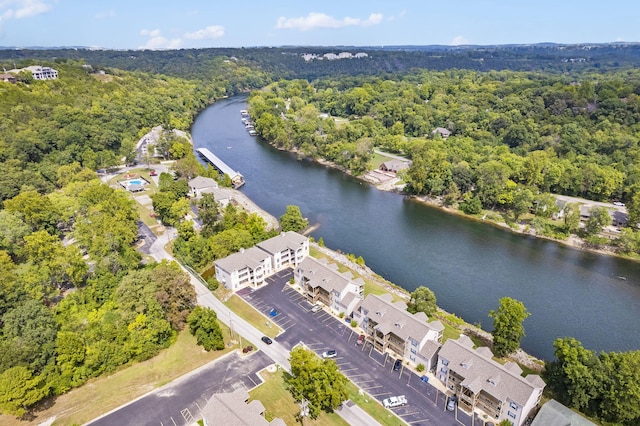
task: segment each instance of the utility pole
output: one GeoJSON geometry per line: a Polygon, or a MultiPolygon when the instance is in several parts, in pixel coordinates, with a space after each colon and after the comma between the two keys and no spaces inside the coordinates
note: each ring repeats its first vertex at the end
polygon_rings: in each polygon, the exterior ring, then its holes
{"type": "Polygon", "coordinates": [[[304,398],[303,397],[300,403],[301,410],[300,414],[301,420],[301,422],[303,426],[305,425],[305,418],[309,416],[309,412],[308,401],[304,398]]]}

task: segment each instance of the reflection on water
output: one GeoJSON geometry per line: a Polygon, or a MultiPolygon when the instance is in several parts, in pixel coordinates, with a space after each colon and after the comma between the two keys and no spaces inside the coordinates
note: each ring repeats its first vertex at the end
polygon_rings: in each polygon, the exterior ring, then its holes
{"type": "Polygon", "coordinates": [[[549,359],[553,357],[552,341],[558,337],[571,336],[583,342],[585,347],[596,350],[618,351],[640,349],[640,264],[579,251],[552,242],[514,234],[492,226],[454,216],[395,194],[382,192],[332,169],[307,161],[298,161],[295,155],[277,150],[247,133],[240,120],[240,110],[247,107],[242,98],[230,98],[209,107],[198,116],[192,130],[196,147],[206,147],[244,175],[247,183],[241,190],[276,218],[283,214],[288,204],[298,205],[312,224],[320,224],[313,237],[322,237],[328,247],[363,256],[368,266],[387,279],[409,290],[425,284],[435,292],[440,306],[472,323],[481,323],[486,330],[492,327],[487,312],[496,308],[501,297],[508,296],[522,301],[532,314],[524,323],[527,335],[521,343],[524,349],[537,356],[549,359]]]}

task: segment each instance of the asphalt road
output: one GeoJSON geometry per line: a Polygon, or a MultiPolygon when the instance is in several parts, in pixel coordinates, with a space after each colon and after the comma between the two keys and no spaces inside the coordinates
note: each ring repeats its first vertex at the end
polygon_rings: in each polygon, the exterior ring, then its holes
{"type": "Polygon", "coordinates": [[[250,389],[262,382],[256,373],[272,363],[271,359],[262,352],[255,352],[249,355],[240,355],[234,351],[220,360],[210,363],[195,371],[133,402],[89,423],[92,426],[111,426],[136,425],[173,426],[190,425],[201,418],[200,410],[205,406],[208,400],[214,393],[231,392],[242,387],[250,389]]]}
{"type": "MultiPolygon", "coordinates": [[[[394,358],[374,351],[371,344],[357,345],[356,341],[359,334],[348,323],[333,316],[325,310],[315,313],[311,312],[311,306],[301,294],[288,284],[292,271],[285,271],[267,279],[269,284],[255,291],[244,291],[238,292],[242,297],[267,316],[273,308],[279,313],[270,319],[285,331],[274,339],[289,350],[297,344],[302,343],[319,355],[326,350],[332,349],[338,351],[335,360],[343,374],[374,398],[380,401],[390,396],[405,395],[408,400],[408,405],[392,409],[398,416],[411,425],[429,425],[448,426],[471,425],[471,418],[462,412],[457,413],[459,422],[454,418],[454,413],[444,410],[445,396],[432,385],[422,382],[420,376],[403,367],[398,371],[393,371],[394,358]]],[[[476,416],[476,424],[483,424],[476,416]]]]}

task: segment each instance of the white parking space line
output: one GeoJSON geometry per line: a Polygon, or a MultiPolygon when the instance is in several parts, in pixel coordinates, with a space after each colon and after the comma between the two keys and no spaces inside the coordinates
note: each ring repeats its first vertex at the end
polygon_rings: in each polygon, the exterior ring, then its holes
{"type": "MultiPolygon", "coordinates": [[[[358,368],[351,368],[347,369],[341,368],[342,373],[348,375],[348,373],[346,372],[353,371],[358,371],[358,368]]],[[[340,364],[338,365],[342,366],[342,364],[340,364]]],[[[348,365],[346,364],[345,364],[343,365],[348,365]]],[[[349,376],[350,378],[352,377],[350,376],[349,376]]]]}
{"type": "Polygon", "coordinates": [[[287,324],[288,325],[293,321],[290,319],[285,321],[277,323],[281,328],[287,328],[287,324]]]}
{"type": "Polygon", "coordinates": [[[189,409],[188,408],[184,408],[186,409],[181,410],[181,414],[186,422],[190,424],[191,423],[193,422],[194,418],[189,409]]]}
{"type": "Polygon", "coordinates": [[[429,419],[422,419],[424,420],[413,421],[409,421],[406,423],[413,424],[417,424],[429,422],[429,419]]]}

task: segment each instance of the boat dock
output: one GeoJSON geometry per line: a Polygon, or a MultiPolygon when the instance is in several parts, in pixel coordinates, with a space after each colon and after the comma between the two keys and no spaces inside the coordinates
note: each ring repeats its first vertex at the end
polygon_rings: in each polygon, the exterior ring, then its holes
{"type": "Polygon", "coordinates": [[[217,170],[221,173],[229,176],[233,184],[233,187],[237,189],[245,183],[243,175],[238,172],[234,170],[215,155],[207,148],[199,148],[195,151],[217,170]]]}

